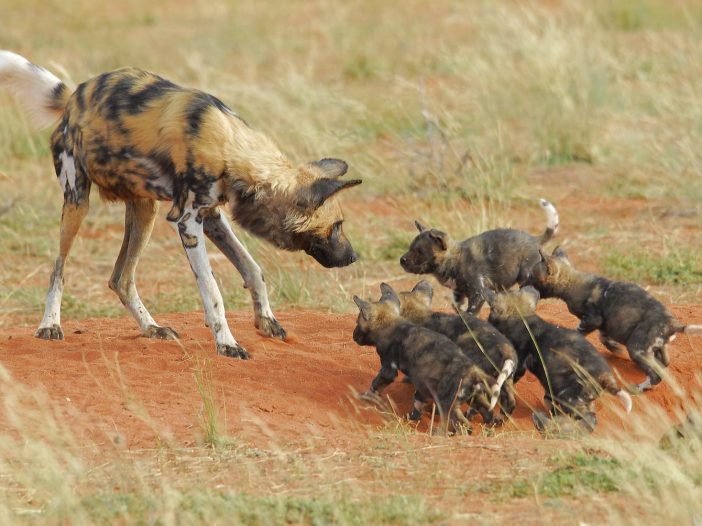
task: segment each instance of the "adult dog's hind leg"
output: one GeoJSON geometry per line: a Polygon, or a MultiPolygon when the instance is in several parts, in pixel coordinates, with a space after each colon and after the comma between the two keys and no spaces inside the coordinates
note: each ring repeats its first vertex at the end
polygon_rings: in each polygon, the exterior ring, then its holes
{"type": "Polygon", "coordinates": [[[206,323],[211,330],[215,339],[218,354],[245,359],[249,358],[247,351],[237,343],[227,324],[223,300],[215,279],[207,256],[203,223],[203,218],[196,209],[187,206],[178,220],[171,223],[178,232],[198,285],[205,312],[206,323]]]}
{"type": "Polygon", "coordinates": [[[207,236],[235,266],[243,278],[245,288],[249,289],[253,302],[255,318],[255,327],[268,336],[285,339],[286,332],[274,316],[269,303],[266,286],[261,269],[234,233],[231,227],[218,210],[214,210],[206,215],[203,222],[204,232],[207,236]]]}
{"type": "Polygon", "coordinates": [[[157,324],[143,304],[138,294],[135,283],[135,273],[139,258],[150,238],[159,206],[157,201],[146,199],[126,201],[125,220],[125,230],[123,242],[108,285],[117,295],[138,323],[142,334],[150,338],[169,339],[175,339],[179,336],[174,330],[168,327],[162,327],[157,324]]]}
{"type": "Polygon", "coordinates": [[[34,335],[39,338],[51,340],[56,339],[63,340],[63,332],[60,325],[60,313],[63,288],[63,272],[65,263],[76,235],[89,209],[89,186],[80,202],[64,201],[61,219],[60,242],[59,256],[56,260],[53,272],[51,276],[47,295],[44,315],[34,335]]]}

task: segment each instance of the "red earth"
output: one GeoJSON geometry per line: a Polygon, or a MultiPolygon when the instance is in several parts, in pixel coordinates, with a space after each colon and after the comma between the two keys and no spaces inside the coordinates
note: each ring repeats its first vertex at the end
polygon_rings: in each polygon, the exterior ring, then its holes
{"type": "MultiPolygon", "coordinates": [[[[397,381],[386,392],[389,406],[380,410],[356,399],[354,393],[367,389],[380,363],[373,348],[356,346],[351,336],[356,321],[353,314],[338,315],[311,311],[287,311],[277,316],[290,334],[286,342],[264,338],[253,327],[251,312],[231,312],[228,317],[231,329],[253,358],[245,362],[216,356],[210,331],[204,326],[202,312],[160,316],[160,322],[176,328],[182,338],[180,342],[155,341],[139,336],[133,319],[90,319],[64,322],[65,341],[44,341],[34,338],[30,327],[4,329],[0,331],[0,362],[18,382],[45,390],[51,400],[65,408],[76,438],[104,445],[118,444],[129,449],[152,447],[160,443],[189,446],[203,440],[204,400],[214,400],[222,433],[251,441],[264,435],[279,443],[294,442],[308,437],[362,439],[368,431],[408,411],[412,397],[411,386],[397,381]]],[[[699,392],[698,373],[702,366],[702,338],[683,335],[672,344],[670,375],[688,393],[699,392]]],[[[542,409],[543,389],[529,373],[517,386],[519,401],[512,420],[502,430],[533,432],[530,408],[542,409]]],[[[642,412],[649,401],[674,416],[685,401],[667,382],[634,399],[633,413],[642,412]]],[[[622,418],[613,398],[605,394],[599,401],[597,436],[626,428],[628,418],[622,418]]],[[[625,383],[642,381],[643,375],[628,358],[611,354],[592,339],[625,383]]],[[[538,312],[550,321],[573,327],[577,323],[561,303],[542,303],[538,312]]],[[[702,304],[671,306],[671,310],[683,323],[702,323],[702,304]]],[[[418,432],[426,431],[430,422],[427,415],[418,426],[418,432]]]]}

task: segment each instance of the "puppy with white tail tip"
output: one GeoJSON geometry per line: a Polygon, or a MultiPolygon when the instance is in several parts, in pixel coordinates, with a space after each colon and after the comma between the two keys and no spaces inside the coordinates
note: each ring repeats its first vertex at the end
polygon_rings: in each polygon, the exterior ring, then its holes
{"type": "Polygon", "coordinates": [[[434,401],[442,418],[444,431],[455,431],[461,425],[470,431],[470,424],[461,411],[462,404],[480,405],[490,412],[497,403],[497,397],[489,398],[494,381],[469,360],[460,349],[447,337],[410,322],[400,316],[400,299],[390,285],[382,284],[383,295],[378,302],[368,302],[355,295],[353,299],[360,310],[353,336],[354,341],[360,345],[374,346],[380,358],[381,366],[377,376],[373,380],[369,391],[362,394],[363,398],[377,398],[381,391],[393,382],[400,371],[410,378],[416,390],[414,405],[415,411],[421,411],[427,402],[434,401]]]}
{"type": "Polygon", "coordinates": [[[485,294],[491,310],[488,320],[512,342],[519,356],[519,363],[514,378],[515,383],[522,377],[527,369],[537,377],[545,391],[544,401],[553,414],[563,414],[577,419],[585,419],[593,429],[596,422],[594,402],[603,390],[617,397],[628,414],[632,409],[632,400],[629,394],[619,386],[607,362],[591,344],[577,331],[553,325],[540,318],[535,312],[539,297],[538,290],[528,286],[516,291],[497,293],[485,288],[485,294]]]}
{"type": "Polygon", "coordinates": [[[429,281],[423,280],[416,284],[410,292],[400,292],[401,315],[410,321],[448,337],[457,344],[466,355],[487,374],[495,379],[492,396],[499,396],[500,409],[501,415],[495,415],[491,412],[480,411],[485,424],[500,425],[507,415],[512,413],[516,405],[512,384],[512,378],[517,362],[517,353],[509,340],[488,322],[471,313],[457,313],[435,312],[431,310],[433,289],[429,281]]]}
{"type": "Polygon", "coordinates": [[[631,359],[646,375],[646,379],[636,387],[642,392],[661,382],[661,371],[670,364],[667,346],[681,333],[692,335],[702,335],[702,325],[683,325],[678,322],[660,301],[636,284],[612,280],[575,269],[564,251],[558,246],[550,256],[542,254],[542,261],[535,266],[529,283],[537,289],[543,297],[557,297],[565,301],[570,312],[581,320],[578,329],[583,335],[599,329],[601,342],[613,353],[623,350],[620,344],[625,345],[631,359]]]}
{"type": "Polygon", "coordinates": [[[453,289],[456,304],[461,306],[467,298],[468,303],[467,312],[477,313],[484,302],[479,277],[484,275],[498,290],[510,288],[515,285],[522,285],[531,277],[532,268],[541,260],[540,247],[553,238],[559,228],[559,218],[555,207],[545,199],[541,199],[540,204],[547,216],[547,224],[543,233],[538,237],[519,230],[503,228],[488,231],[459,242],[452,240],[447,233],[436,229],[428,229],[416,220],[415,224],[420,233],[412,241],[408,250],[399,260],[404,271],[416,274],[432,274],[443,285],[453,289]]]}

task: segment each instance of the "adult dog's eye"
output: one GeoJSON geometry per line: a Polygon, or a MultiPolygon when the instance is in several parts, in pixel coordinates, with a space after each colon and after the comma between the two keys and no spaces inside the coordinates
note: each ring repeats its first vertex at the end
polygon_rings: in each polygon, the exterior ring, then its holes
{"type": "Polygon", "coordinates": [[[329,238],[334,239],[338,238],[339,234],[341,231],[343,221],[339,221],[333,224],[329,238]]]}

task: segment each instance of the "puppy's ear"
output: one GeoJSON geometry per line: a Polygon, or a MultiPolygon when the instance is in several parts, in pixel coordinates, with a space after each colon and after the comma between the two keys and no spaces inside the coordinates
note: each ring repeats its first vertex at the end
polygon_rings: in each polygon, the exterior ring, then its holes
{"type": "Polygon", "coordinates": [[[569,259],[568,258],[567,254],[563,248],[559,245],[560,246],[555,247],[552,253],[552,257],[563,259],[567,261],[569,259]]]}
{"type": "Polygon", "coordinates": [[[396,294],[393,288],[388,284],[384,282],[383,281],[380,285],[380,287],[381,293],[383,297],[387,295],[389,295],[396,294]]]}
{"type": "Polygon", "coordinates": [[[386,283],[381,283],[380,287],[382,292],[380,302],[392,304],[395,308],[399,315],[401,302],[399,297],[392,287],[386,283]]]}
{"type": "Polygon", "coordinates": [[[537,305],[540,298],[540,294],[538,290],[531,286],[527,286],[520,289],[520,293],[524,294],[529,302],[530,307],[535,310],[537,305]]]}
{"type": "Polygon", "coordinates": [[[359,311],[364,320],[369,321],[370,317],[371,303],[355,295],[354,294],[353,299],[359,309],[359,311]]]}
{"type": "Polygon", "coordinates": [[[430,283],[426,280],[421,280],[415,285],[411,291],[412,295],[417,296],[424,301],[424,302],[429,308],[432,302],[433,296],[433,289],[430,283]]]}
{"type": "Polygon", "coordinates": [[[332,158],[325,158],[311,162],[310,164],[319,168],[325,173],[326,177],[335,178],[343,176],[348,171],[348,164],[343,160],[332,158]]]}
{"type": "Polygon", "coordinates": [[[298,207],[309,213],[320,207],[328,198],[342,190],[361,184],[363,181],[358,179],[346,181],[339,180],[335,178],[324,178],[315,180],[312,184],[307,186],[299,191],[295,203],[298,207]]]}
{"type": "Polygon", "coordinates": [[[448,246],[448,234],[442,231],[435,229],[431,229],[429,234],[432,239],[439,248],[443,251],[447,250],[448,246]]]}
{"type": "Polygon", "coordinates": [[[417,220],[415,220],[415,225],[417,229],[420,233],[428,229],[417,220]]]}

